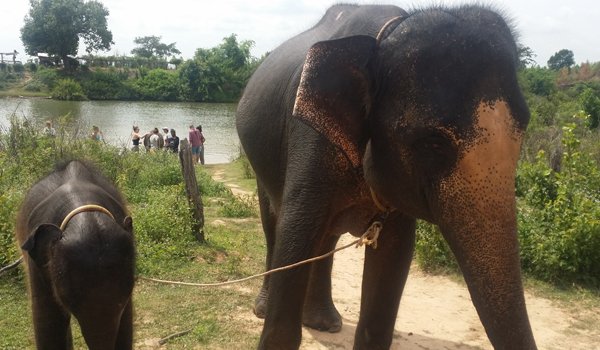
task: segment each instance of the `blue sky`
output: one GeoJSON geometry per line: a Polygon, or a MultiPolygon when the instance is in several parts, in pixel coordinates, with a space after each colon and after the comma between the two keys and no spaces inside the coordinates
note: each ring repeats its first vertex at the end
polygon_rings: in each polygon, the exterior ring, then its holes
{"type": "MultiPolygon", "coordinates": [[[[115,44],[108,54],[129,54],[134,45],[134,37],[152,35],[162,36],[164,43],[177,42],[176,47],[181,51],[184,58],[192,57],[196,48],[210,48],[220,43],[222,39],[235,32],[240,40],[254,40],[256,44],[253,50],[253,55],[258,56],[272,49],[288,38],[308,28],[318,21],[327,8],[337,1],[323,0],[216,0],[210,1],[184,0],[155,1],[151,0],[100,0],[110,12],[108,19],[109,27],[113,34],[115,44]]],[[[486,0],[479,3],[492,4],[512,17],[520,34],[520,41],[535,52],[537,64],[544,66],[551,55],[563,48],[573,50],[576,63],[600,61],[600,4],[595,0],[546,1],[538,0],[486,0]]],[[[24,51],[20,38],[20,29],[29,8],[29,0],[11,0],[9,6],[3,6],[0,22],[0,52],[11,52],[15,49],[22,54],[18,59],[25,60],[24,51]]],[[[427,5],[435,1],[396,1],[378,2],[394,4],[404,8],[427,5]]],[[[466,1],[438,0],[434,3],[458,4],[466,1]]],[[[354,3],[371,4],[375,1],[358,0],[354,3]]]]}

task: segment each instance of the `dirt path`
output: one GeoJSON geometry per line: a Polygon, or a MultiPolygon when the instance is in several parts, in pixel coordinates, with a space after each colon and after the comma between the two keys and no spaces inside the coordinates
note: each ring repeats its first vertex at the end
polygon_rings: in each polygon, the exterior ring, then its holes
{"type": "MultiPolygon", "coordinates": [[[[492,349],[470,299],[466,286],[456,283],[447,277],[426,275],[413,267],[404,291],[396,324],[392,349],[414,350],[433,349],[492,349]]],[[[304,327],[302,349],[351,349],[355,329],[359,314],[363,256],[363,248],[357,249],[352,248],[339,253],[335,256],[333,278],[333,294],[335,303],[344,320],[343,330],[337,334],[321,333],[304,327]]],[[[589,331],[577,328],[575,320],[564,310],[554,305],[547,299],[539,298],[527,293],[526,301],[534,333],[539,349],[600,349],[600,330],[589,331]]],[[[351,235],[344,235],[340,241],[340,245],[346,244],[355,239],[351,235]]],[[[588,310],[593,313],[600,317],[600,310],[588,310]]]]}
{"type": "MultiPolygon", "coordinates": [[[[492,348],[476,313],[465,285],[456,282],[447,277],[426,275],[413,266],[407,281],[395,327],[392,349],[415,350],[460,349],[471,350],[492,348]]],[[[334,301],[343,318],[344,324],[341,332],[333,334],[320,332],[304,327],[301,349],[308,350],[352,349],[354,334],[359,315],[361,285],[364,248],[350,248],[336,254],[333,270],[333,293],[334,301]]],[[[527,307],[538,348],[550,350],[600,350],[600,329],[590,329],[573,317],[573,311],[561,308],[549,300],[526,293],[527,307]]],[[[594,324],[599,324],[600,308],[584,311],[595,320],[594,324]]],[[[337,246],[348,244],[356,238],[349,235],[343,235],[337,246]]],[[[225,183],[236,194],[250,194],[233,184],[225,183]]],[[[222,173],[217,172],[213,178],[223,182],[222,173]]],[[[248,322],[255,327],[262,327],[262,323],[248,322]]]]}

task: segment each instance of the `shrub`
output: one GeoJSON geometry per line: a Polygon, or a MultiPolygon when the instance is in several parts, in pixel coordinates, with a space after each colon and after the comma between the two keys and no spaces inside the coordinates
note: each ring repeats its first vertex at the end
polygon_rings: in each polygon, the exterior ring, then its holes
{"type": "Polygon", "coordinates": [[[51,93],[51,97],[55,99],[64,100],[72,100],[76,101],[83,100],[87,99],[80,84],[72,79],[60,79],[56,84],[51,93]]]}
{"type": "Polygon", "coordinates": [[[17,63],[13,65],[13,72],[20,74],[24,72],[25,68],[24,68],[23,64],[19,63],[17,63]]]}
{"type": "Polygon", "coordinates": [[[88,72],[82,82],[82,86],[86,94],[90,99],[99,100],[124,99],[130,99],[134,96],[129,85],[124,84],[128,76],[115,71],[96,71],[94,72],[88,72]]]}
{"type": "Polygon", "coordinates": [[[420,267],[427,271],[431,272],[448,271],[458,271],[458,264],[454,256],[444,238],[436,225],[423,221],[419,220],[417,224],[415,249],[416,259],[420,267]]]}
{"type": "Polygon", "coordinates": [[[18,209],[18,206],[21,201],[21,195],[19,192],[7,191],[0,194],[0,267],[6,266],[18,258],[20,254],[14,240],[14,230],[15,216],[18,209]]]}
{"type": "Polygon", "coordinates": [[[39,81],[45,85],[50,89],[52,89],[55,85],[58,80],[58,75],[56,71],[56,70],[48,68],[44,68],[40,66],[35,75],[35,79],[39,81]]]}
{"type": "Polygon", "coordinates": [[[35,92],[39,92],[43,90],[45,86],[41,83],[39,81],[33,80],[26,84],[24,88],[26,91],[35,92]]]}
{"type": "Polygon", "coordinates": [[[257,202],[255,198],[251,196],[243,196],[239,197],[233,195],[221,202],[221,207],[219,211],[220,215],[225,217],[236,218],[257,217],[257,202]]]}
{"type": "Polygon", "coordinates": [[[138,259],[137,264],[139,273],[156,274],[170,264],[177,263],[181,264],[187,262],[191,254],[191,249],[197,245],[195,238],[192,233],[192,218],[182,184],[173,186],[167,186],[148,190],[145,202],[134,207],[132,211],[137,244],[138,259]]]}
{"type": "Polygon", "coordinates": [[[32,73],[35,73],[37,70],[37,66],[36,64],[32,62],[29,62],[25,64],[26,71],[27,70],[32,73]]]}
{"type": "Polygon", "coordinates": [[[542,152],[534,164],[522,164],[518,172],[517,181],[517,193],[520,197],[519,202],[519,232],[522,264],[525,271],[540,279],[556,283],[583,283],[598,286],[600,282],[600,171],[591,156],[580,151],[580,142],[575,133],[577,124],[571,123],[564,126],[562,142],[564,150],[560,172],[553,171],[546,163],[542,152]]]}
{"type": "Polygon", "coordinates": [[[179,99],[180,92],[179,81],[176,74],[162,69],[154,69],[143,75],[135,84],[137,91],[142,99],[146,100],[167,101],[175,101],[179,99]]]}

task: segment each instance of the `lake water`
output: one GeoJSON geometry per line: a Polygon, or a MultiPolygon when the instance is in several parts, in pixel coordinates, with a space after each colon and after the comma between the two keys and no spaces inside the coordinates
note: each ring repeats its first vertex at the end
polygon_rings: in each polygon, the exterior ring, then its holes
{"type": "Polygon", "coordinates": [[[235,104],[219,104],[175,102],[85,101],[61,101],[39,98],[0,98],[0,126],[4,129],[9,125],[8,121],[11,115],[29,118],[39,126],[40,130],[44,128],[44,122],[49,119],[55,121],[68,114],[91,130],[91,125],[97,125],[104,134],[106,141],[117,146],[131,145],[130,133],[133,125],[138,125],[141,132],[146,132],[155,127],[160,128],[165,126],[175,129],[180,139],[188,138],[189,124],[202,125],[205,138],[205,160],[207,164],[224,163],[230,161],[239,155],[239,141],[235,128],[235,104]]]}

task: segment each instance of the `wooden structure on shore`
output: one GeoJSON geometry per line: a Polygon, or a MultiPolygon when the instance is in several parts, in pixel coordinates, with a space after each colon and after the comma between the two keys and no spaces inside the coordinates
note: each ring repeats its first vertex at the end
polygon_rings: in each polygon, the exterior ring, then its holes
{"type": "Polygon", "coordinates": [[[9,53],[0,53],[0,63],[7,63],[12,64],[21,63],[21,62],[16,60],[16,56],[19,54],[15,49],[13,52],[9,53]],[[8,58],[5,62],[4,56],[12,56],[12,60],[8,60],[8,58]]]}

